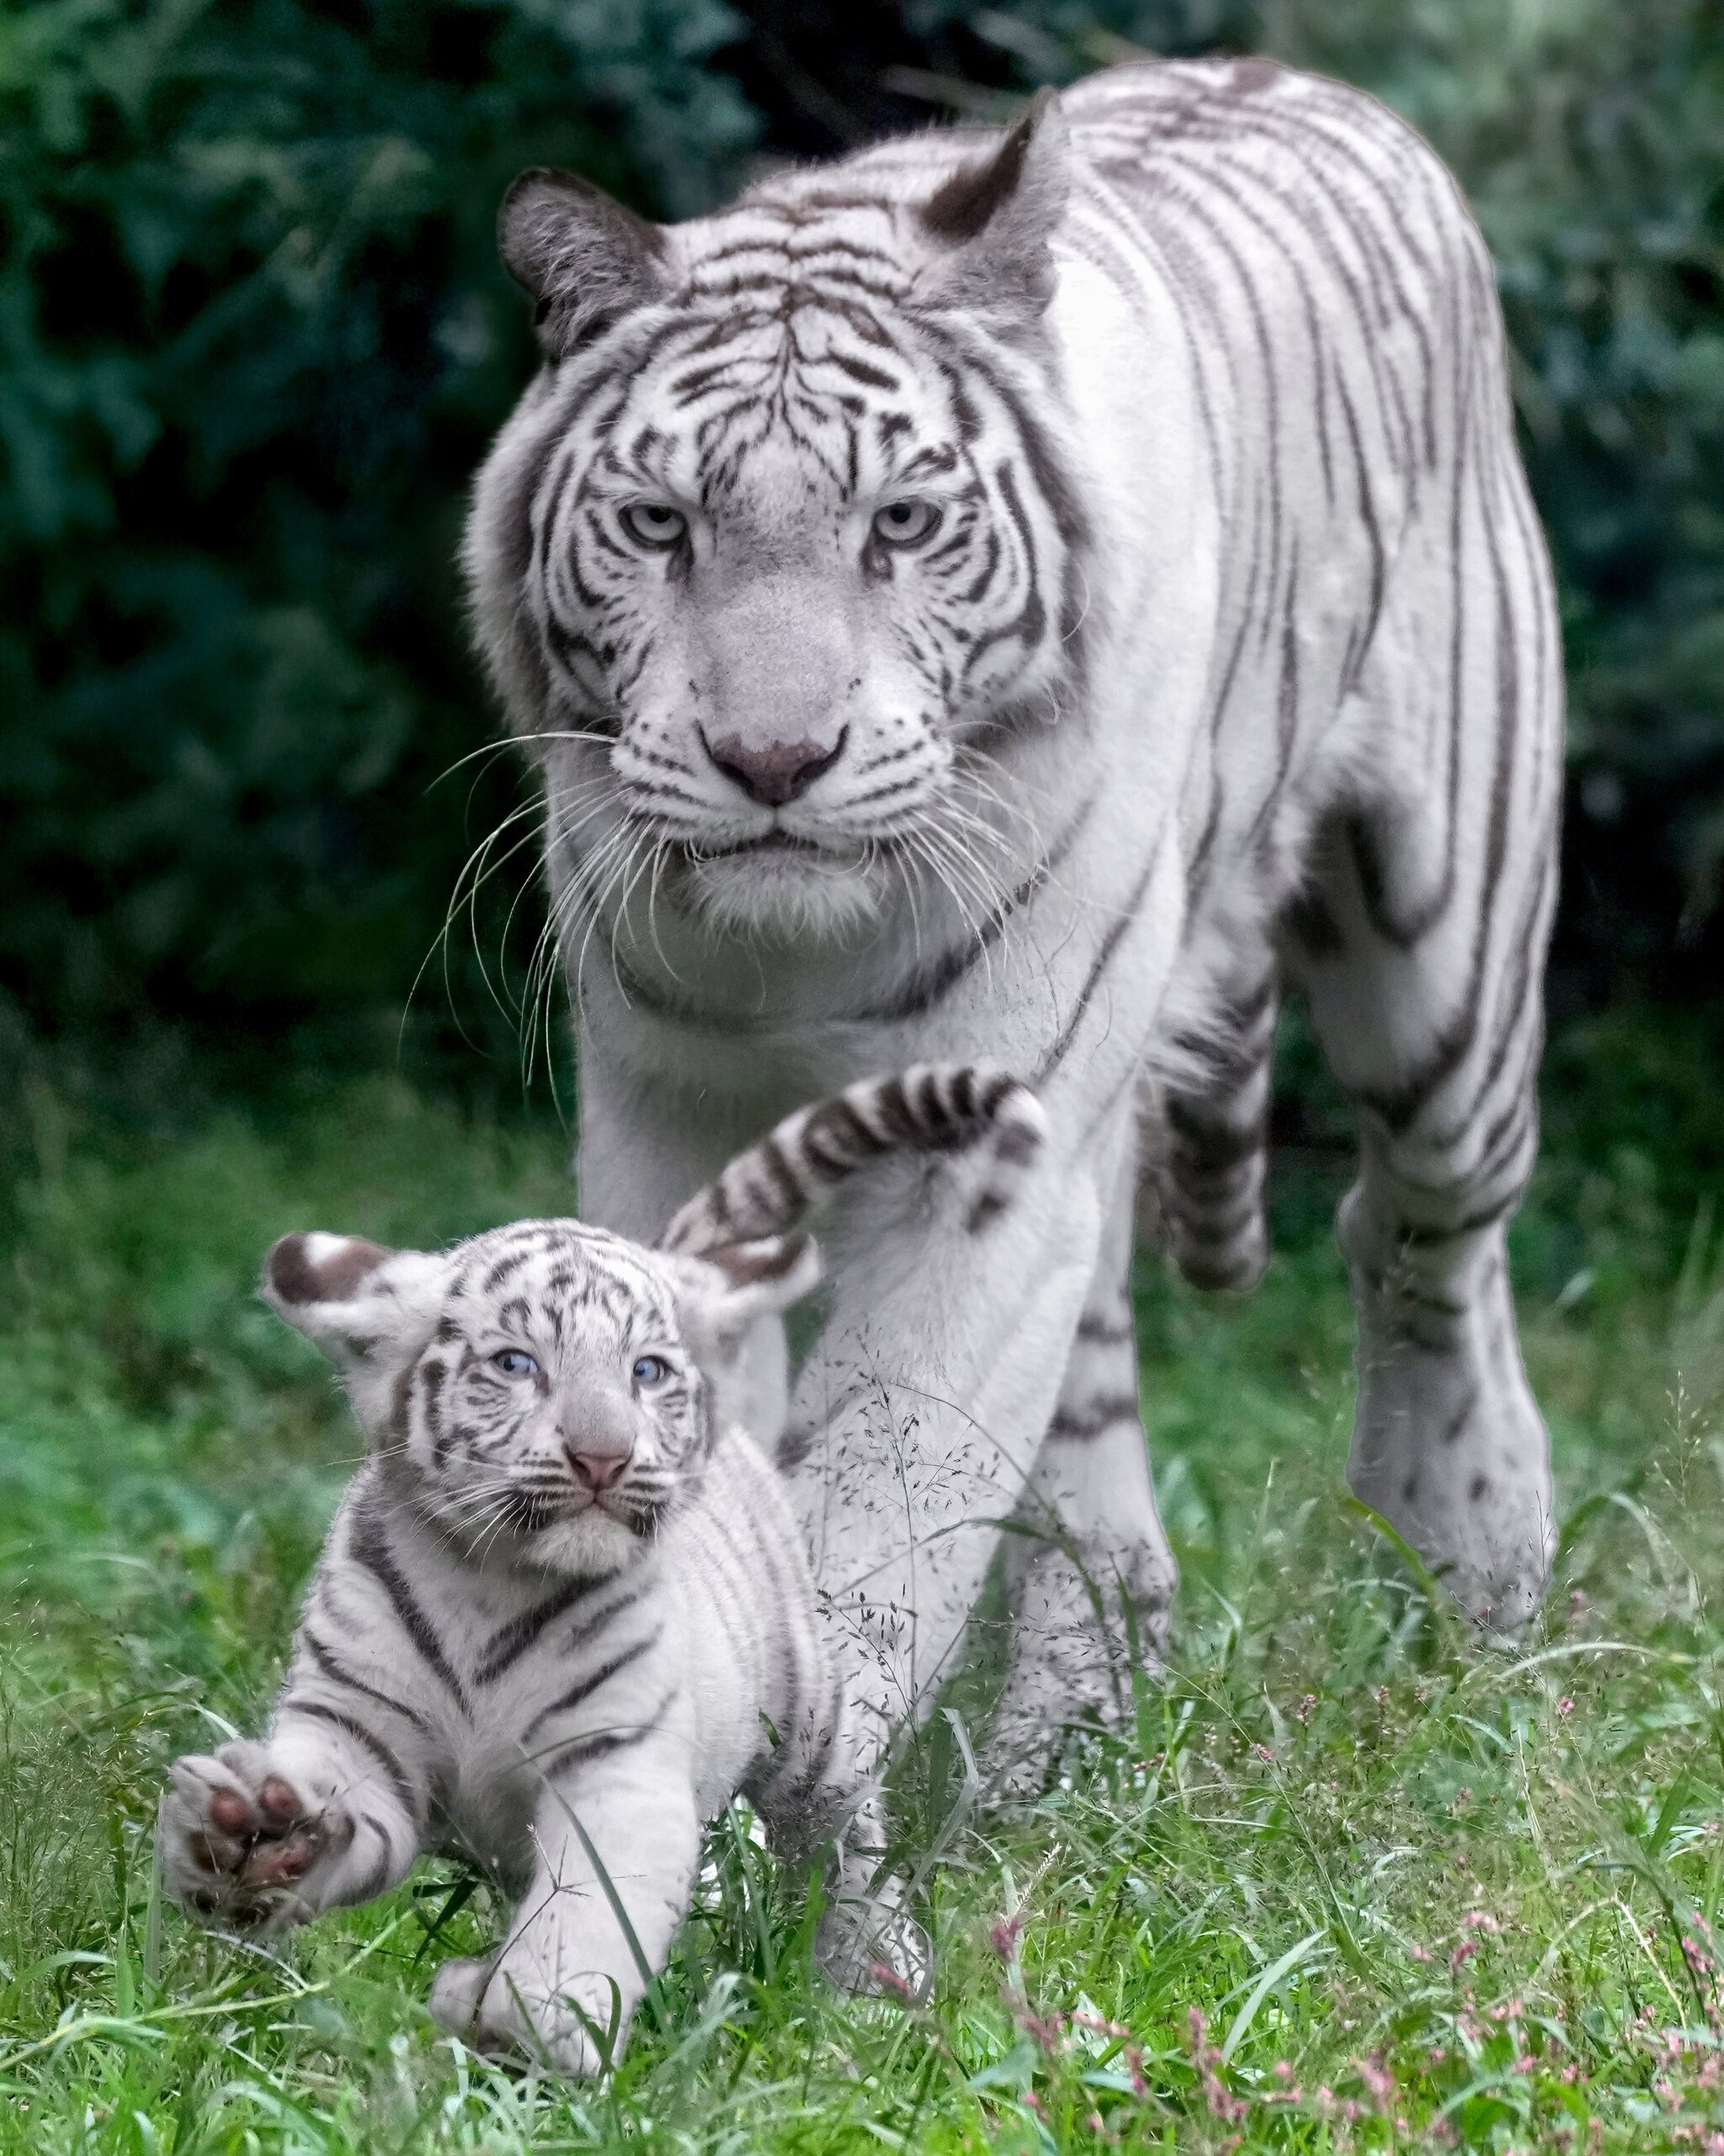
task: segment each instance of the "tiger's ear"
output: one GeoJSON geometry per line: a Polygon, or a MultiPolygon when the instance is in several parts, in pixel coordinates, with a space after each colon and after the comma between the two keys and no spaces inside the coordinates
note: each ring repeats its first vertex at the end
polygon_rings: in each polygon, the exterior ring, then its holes
{"type": "Polygon", "coordinates": [[[662,289],[663,231],[619,204],[593,184],[565,171],[535,168],[519,173],[506,193],[498,214],[498,248],[505,267],[536,302],[535,321],[541,343],[551,358],[563,357],[631,309],[653,300],[662,289]]]}
{"type": "Polygon", "coordinates": [[[265,1261],[260,1292],[279,1317],[313,1341],[346,1373],[359,1365],[416,1349],[434,1326],[447,1282],[448,1261],[431,1254],[396,1251],[360,1238],[314,1232],[286,1235],[274,1243],[265,1261]]]}
{"type": "Polygon", "coordinates": [[[918,208],[917,223],[936,252],[917,283],[917,299],[942,308],[1038,318],[1052,298],[1055,278],[1050,242],[1070,194],[1070,134],[1054,91],[1044,88],[992,153],[960,167],[918,208]]]}

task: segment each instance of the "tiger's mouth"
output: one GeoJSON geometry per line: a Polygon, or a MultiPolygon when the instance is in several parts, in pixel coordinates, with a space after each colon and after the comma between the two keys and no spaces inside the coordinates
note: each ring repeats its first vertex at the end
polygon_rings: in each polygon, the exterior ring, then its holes
{"type": "Polygon", "coordinates": [[[707,846],[687,841],[682,849],[689,863],[696,865],[716,861],[767,858],[799,854],[831,858],[836,850],[817,840],[775,828],[762,834],[719,846],[707,846]]]}
{"type": "Polygon", "coordinates": [[[637,1534],[643,1532],[641,1515],[655,1509],[641,1496],[625,1488],[594,1493],[572,1488],[560,1490],[519,1489],[511,1493],[499,1508],[508,1524],[523,1535],[534,1536],[554,1527],[583,1520],[607,1520],[637,1534]]]}
{"type": "Polygon", "coordinates": [[[878,848],[845,834],[818,837],[776,828],[748,837],[682,840],[665,894],[694,917],[724,933],[803,934],[846,932],[875,918],[881,902],[878,848]]]}

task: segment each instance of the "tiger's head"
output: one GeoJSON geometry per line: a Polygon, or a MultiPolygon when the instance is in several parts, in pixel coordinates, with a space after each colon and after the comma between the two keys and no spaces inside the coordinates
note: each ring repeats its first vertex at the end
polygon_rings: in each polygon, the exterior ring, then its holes
{"type": "Polygon", "coordinates": [[[495,679],[547,782],[554,881],[588,881],[588,910],[626,889],[625,867],[650,860],[655,898],[722,929],[834,929],[874,915],[924,873],[960,882],[998,835],[999,790],[978,775],[1003,728],[1051,712],[1075,663],[1083,537],[1055,419],[1057,359],[1044,318],[1055,285],[1051,239],[1067,195],[1067,140],[1047,93],[1021,124],[959,161],[922,147],[918,178],[881,161],[768,180],[725,212],[673,228],[650,226],[571,175],[529,171],[510,190],[499,220],[503,259],[534,300],[545,363],[481,474],[466,548],[480,640],[495,679]]]}
{"type": "Polygon", "coordinates": [[[807,1291],[817,1275],[817,1256],[806,1239],[769,1238],[712,1249],[697,1258],[653,1252],[572,1220],[538,1220],[497,1229],[438,1254],[391,1250],[356,1236],[289,1234],[270,1250],[261,1289],[270,1307],[333,1359],[383,1474],[466,1556],[582,1577],[610,1574],[631,1562],[673,1505],[699,1486],[716,1435],[734,1417],[731,1388],[748,1328],[807,1291]]]}

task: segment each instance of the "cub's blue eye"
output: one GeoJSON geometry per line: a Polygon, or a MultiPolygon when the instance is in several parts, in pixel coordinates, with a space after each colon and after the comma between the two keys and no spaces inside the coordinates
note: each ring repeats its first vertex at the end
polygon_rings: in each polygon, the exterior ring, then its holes
{"type": "Polygon", "coordinates": [[[641,1357],[634,1363],[631,1374],[635,1382],[644,1387],[653,1387],[661,1383],[671,1375],[669,1365],[664,1359],[656,1355],[648,1355],[641,1357]]]}
{"type": "Polygon", "coordinates": [[[532,1355],[524,1351],[511,1349],[499,1351],[492,1356],[492,1360],[496,1367],[507,1376],[516,1377],[529,1377],[537,1373],[540,1365],[532,1355]]]}

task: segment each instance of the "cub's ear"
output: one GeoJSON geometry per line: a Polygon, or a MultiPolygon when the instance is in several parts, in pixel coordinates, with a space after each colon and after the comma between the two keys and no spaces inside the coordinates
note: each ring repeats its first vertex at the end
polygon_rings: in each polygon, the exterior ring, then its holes
{"type": "Polygon", "coordinates": [[[785,1309],[813,1288],[821,1278],[822,1265],[817,1247],[807,1235],[791,1233],[721,1245],[701,1252],[702,1261],[717,1270],[729,1286],[730,1298],[751,1297],[760,1308],[785,1309]]]}
{"type": "Polygon", "coordinates": [[[542,345],[552,358],[565,357],[631,309],[651,301],[663,290],[664,232],[628,210],[592,184],[565,171],[533,168],[519,175],[503,198],[498,216],[498,248],[505,267],[535,301],[535,322],[542,345]]]}
{"type": "Polygon", "coordinates": [[[1068,129],[1052,89],[1039,90],[1028,111],[992,152],[960,166],[918,209],[916,222],[931,247],[932,258],[918,279],[915,296],[923,305],[1036,321],[1051,300],[1056,279],[1050,242],[1069,195],[1072,154],[1068,129]]]}
{"type": "Polygon", "coordinates": [[[791,1234],[721,1245],[675,1261],[685,1285],[684,1317],[693,1334],[704,1344],[725,1354],[732,1350],[756,1319],[784,1311],[817,1286],[822,1270],[818,1248],[808,1236],[791,1234]]]}
{"type": "Polygon", "coordinates": [[[361,1238],[315,1232],[286,1235],[275,1243],[266,1258],[260,1292],[278,1316],[315,1342],[344,1370],[382,1351],[385,1357],[418,1343],[434,1324],[447,1273],[446,1261],[429,1254],[394,1251],[361,1238]]]}
{"type": "Polygon", "coordinates": [[[270,1248],[263,1269],[263,1291],[273,1307],[292,1323],[297,1312],[322,1304],[347,1302],[369,1275],[398,1254],[362,1238],[315,1232],[285,1235],[270,1248]]]}

